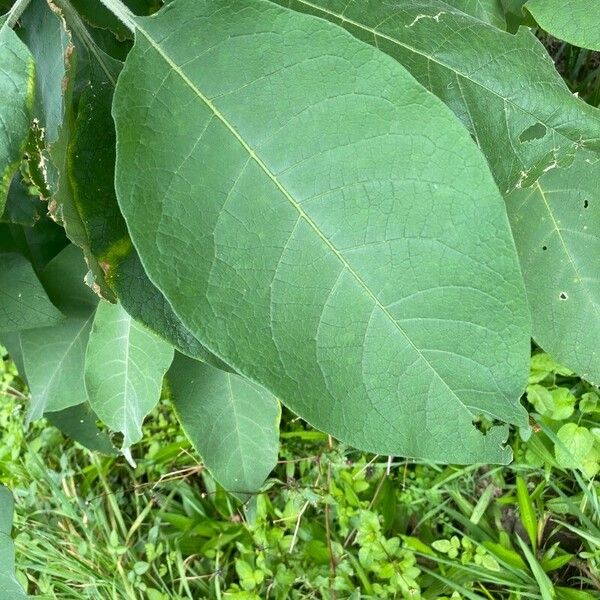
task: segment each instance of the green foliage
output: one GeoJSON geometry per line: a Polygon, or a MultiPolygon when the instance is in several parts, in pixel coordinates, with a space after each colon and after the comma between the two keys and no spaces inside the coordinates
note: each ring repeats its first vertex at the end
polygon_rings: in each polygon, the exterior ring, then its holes
{"type": "Polygon", "coordinates": [[[375,451],[464,462],[509,460],[509,454],[500,447],[507,430],[494,427],[484,436],[471,423],[482,414],[522,426],[526,416],[515,400],[521,391],[529,353],[529,328],[520,276],[501,200],[482,160],[463,129],[438,100],[428,94],[388,57],[317,20],[258,1],[248,11],[224,6],[216,20],[210,3],[183,1],[158,17],[136,20],[136,42],[117,85],[113,107],[117,131],[116,191],[133,240],[148,274],[192,334],[234,369],[264,385],[304,419],[350,444],[375,451]],[[276,121],[266,96],[283,97],[299,78],[315,82],[301,98],[278,105],[276,121]],[[191,22],[211,21],[211,35],[191,47],[183,37],[191,22]],[[262,34],[254,34],[260,23],[283,31],[266,53],[262,34]],[[413,394],[433,396],[442,407],[413,412],[413,394]],[[247,58],[223,69],[210,50],[218,44],[220,55],[247,58]],[[432,144],[431,133],[423,134],[430,122],[436,122],[445,135],[432,144]],[[181,113],[165,112],[161,105],[177,97],[181,113]],[[457,336],[467,341],[462,352],[455,352],[448,342],[457,336]],[[416,437],[404,425],[410,417],[414,429],[428,429],[429,435],[416,437]],[[476,213],[483,221],[475,235],[469,224],[476,213]],[[454,422],[454,443],[448,443],[447,420],[454,422]],[[331,125],[343,110],[348,126],[331,125]],[[212,260],[189,260],[191,249],[212,260]],[[436,266],[441,259],[447,263],[442,276],[436,266]],[[466,368],[471,373],[468,390],[463,379],[466,368]],[[373,86],[381,91],[382,99],[369,94],[373,86]],[[363,196],[375,198],[371,204],[360,204],[363,196]],[[335,70],[339,62],[356,66],[335,70]],[[460,152],[460,163],[452,160],[453,151],[460,152]],[[345,226],[339,231],[338,220],[343,213],[345,226]],[[302,36],[316,40],[308,48],[302,36]],[[161,151],[168,138],[171,152],[161,151]],[[322,79],[323,68],[332,76],[322,79]]]}
{"type": "Polygon", "coordinates": [[[173,348],[168,344],[135,322],[121,306],[101,301],[95,314],[85,358],[85,384],[91,407],[102,421],[113,431],[123,434],[123,448],[127,449],[142,438],[141,426],[145,417],[154,408],[160,397],[162,380],[173,359],[173,348]]]}
{"type": "Polygon", "coordinates": [[[203,458],[204,463],[222,486],[241,496],[259,491],[277,461],[279,441],[278,436],[281,409],[277,399],[265,389],[238,375],[220,370],[177,353],[168,375],[173,401],[182,426],[191,442],[203,458]]]}
{"type": "Polygon", "coordinates": [[[525,5],[525,9],[529,11],[540,26],[553,35],[574,45],[600,51],[600,29],[598,25],[600,21],[600,5],[594,0],[528,0],[525,5]]]}
{"type": "Polygon", "coordinates": [[[332,443],[285,412],[282,422],[281,460],[264,489],[241,505],[217,486],[208,471],[196,462],[165,398],[144,425],[145,435],[136,452],[137,466],[134,470],[120,457],[99,457],[69,443],[52,428],[39,421],[24,432],[18,381],[11,367],[5,376],[11,398],[0,401],[0,422],[6,434],[0,444],[0,479],[15,489],[17,502],[17,579],[42,596],[57,595],[69,600],[92,598],[99,600],[159,598],[163,600],[272,597],[280,600],[313,598],[484,598],[514,600],[517,593],[532,598],[598,598],[593,582],[598,572],[598,483],[579,481],[573,469],[537,467],[523,460],[530,443],[511,437],[518,461],[509,467],[445,467],[409,461],[391,461],[332,443]]]}
{"type": "MultiPolygon", "coordinates": [[[[301,544],[316,563],[306,593],[355,597],[357,580],[368,597],[478,597],[471,584],[509,585],[505,567],[527,572],[514,593],[529,595],[533,585],[543,598],[567,596],[548,576],[567,555],[545,546],[540,502],[551,472],[572,473],[585,488],[600,470],[599,385],[600,204],[598,194],[600,119],[597,56],[550,40],[544,30],[594,50],[600,21],[595,5],[514,0],[349,0],[174,0],[161,7],[157,0],[18,0],[1,4],[0,43],[0,335],[32,396],[26,407],[28,424],[43,417],[112,464],[137,452],[145,420],[165,395],[203,463],[206,485],[223,495],[215,480],[244,503],[250,530],[218,529],[218,537],[253,536],[267,520],[293,518],[272,541],[283,552],[301,544]],[[453,527],[424,537],[387,527],[399,500],[388,472],[374,485],[353,472],[351,484],[340,465],[350,448],[443,463],[508,463],[515,452],[518,466],[504,499],[517,505],[524,533],[515,544],[494,533],[499,501],[491,479],[476,497],[448,487],[453,527]],[[276,464],[280,440],[329,440],[310,474],[316,483],[277,506],[261,493],[276,464]],[[326,512],[326,535],[301,532],[302,515],[317,505],[326,512]],[[324,434],[292,426],[279,437],[280,402],[324,434]],[[536,346],[527,380],[532,336],[536,346]],[[347,544],[358,546],[346,561],[347,544]],[[360,497],[371,489],[373,504],[360,497]]],[[[277,564],[242,550],[227,559],[237,578],[227,591],[235,598],[261,597],[272,588],[281,599],[297,588],[293,577],[277,564]]],[[[153,561],[136,554],[122,589],[162,597],[165,586],[144,583],[153,561]]],[[[116,557],[127,554],[126,531],[105,536],[116,557]]],[[[218,543],[200,552],[207,560],[222,560],[218,543]]],[[[433,510],[436,492],[417,498],[433,510]]],[[[427,465],[425,478],[444,470],[427,465]]]]}
{"type": "Polygon", "coordinates": [[[0,95],[3,99],[0,108],[0,121],[2,125],[0,132],[0,214],[3,213],[11,180],[18,166],[26,145],[31,118],[31,113],[34,94],[34,62],[30,52],[13,31],[10,27],[10,22],[0,22],[0,95]]]}
{"type": "Polygon", "coordinates": [[[600,220],[600,206],[597,183],[600,179],[600,160],[593,154],[580,153],[572,166],[567,169],[556,168],[547,172],[530,188],[516,191],[505,197],[527,287],[533,323],[533,336],[537,343],[558,360],[566,364],[582,376],[596,383],[600,382],[600,356],[596,341],[600,335],[600,290],[598,286],[597,258],[600,254],[600,231],[596,225],[600,220]]]}

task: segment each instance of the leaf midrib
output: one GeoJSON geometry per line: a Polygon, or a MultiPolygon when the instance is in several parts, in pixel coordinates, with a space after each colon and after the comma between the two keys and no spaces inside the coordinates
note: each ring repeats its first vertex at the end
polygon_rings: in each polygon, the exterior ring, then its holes
{"type": "Polygon", "coordinates": [[[160,46],[142,26],[138,24],[136,31],[144,36],[148,42],[159,55],[170,67],[227,128],[251,157],[298,212],[299,214],[331,250],[346,269],[355,279],[377,306],[403,336],[425,364],[442,383],[470,416],[474,414],[452,389],[441,375],[419,349],[393,316],[379,300],[366,283],[352,267],[341,253],[323,233],[301,206],[282,185],[275,175],[241,136],[227,119],[208,98],[204,95],[187,75],[163,50],[160,46]]]}
{"type": "MultiPolygon", "coordinates": [[[[544,121],[540,120],[538,116],[527,110],[510,99],[503,96],[483,83],[473,79],[466,74],[457,70],[436,57],[425,53],[408,44],[364,24],[310,2],[307,0],[297,0],[299,3],[349,24],[371,34],[376,38],[381,38],[417,54],[447,69],[455,74],[494,95],[498,98],[508,103],[514,108],[529,116],[556,133],[574,142],[580,142],[580,138],[574,139],[566,135],[544,121]]],[[[454,7],[447,5],[450,13],[451,12],[464,14],[466,18],[473,18],[454,7]]],[[[481,22],[482,26],[493,27],[493,26],[483,22],[478,19],[474,19],[481,22]]]]}

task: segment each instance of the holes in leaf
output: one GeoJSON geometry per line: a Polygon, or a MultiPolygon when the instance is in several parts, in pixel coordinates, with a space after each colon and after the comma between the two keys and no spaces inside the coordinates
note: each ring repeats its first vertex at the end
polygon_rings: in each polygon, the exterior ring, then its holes
{"type": "Polygon", "coordinates": [[[521,143],[533,141],[534,140],[543,138],[546,134],[547,130],[546,126],[539,122],[524,130],[519,136],[519,140],[521,143]]]}
{"type": "Polygon", "coordinates": [[[589,204],[588,200],[584,200],[583,206],[585,210],[586,209],[589,207],[589,204]]]}
{"type": "Polygon", "coordinates": [[[494,426],[498,426],[503,424],[501,422],[495,419],[491,419],[484,415],[480,415],[472,419],[473,426],[485,436],[494,426]]]}
{"type": "Polygon", "coordinates": [[[568,299],[568,295],[564,292],[562,292],[559,294],[559,298],[562,300],[566,300],[568,299]]]}
{"type": "Polygon", "coordinates": [[[545,244],[543,247],[542,245],[542,250],[545,251],[547,250],[547,246],[545,244]]]}

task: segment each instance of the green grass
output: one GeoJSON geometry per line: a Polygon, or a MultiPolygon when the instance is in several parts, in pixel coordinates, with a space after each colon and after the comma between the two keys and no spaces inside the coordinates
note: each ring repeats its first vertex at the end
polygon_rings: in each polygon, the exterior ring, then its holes
{"type": "Polygon", "coordinates": [[[5,363],[0,398],[0,480],[16,493],[15,537],[19,577],[31,595],[42,598],[118,600],[123,599],[195,599],[406,598],[579,599],[600,598],[600,506],[597,483],[580,468],[561,468],[555,457],[556,432],[568,421],[594,432],[597,412],[581,412],[581,398],[591,387],[539,354],[533,364],[532,381],[550,390],[568,389],[574,398],[573,414],[560,420],[538,415],[537,432],[526,442],[514,431],[511,438],[516,460],[511,466],[442,466],[364,454],[334,442],[285,412],[280,462],[262,492],[242,504],[219,488],[190,449],[165,399],[146,424],[144,442],[133,449],[138,466],[134,470],[121,458],[97,456],[69,441],[44,421],[25,427],[23,415],[27,397],[9,362],[5,363]]]}

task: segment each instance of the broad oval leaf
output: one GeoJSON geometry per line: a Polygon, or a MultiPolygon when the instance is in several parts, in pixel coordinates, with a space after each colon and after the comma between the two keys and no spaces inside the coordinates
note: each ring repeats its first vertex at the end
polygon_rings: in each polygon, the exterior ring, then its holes
{"type": "Polygon", "coordinates": [[[20,339],[25,372],[32,397],[27,420],[39,419],[46,412],[58,411],[81,404],[87,400],[83,375],[85,354],[97,298],[84,282],[86,268],[81,251],[71,244],[51,261],[41,274],[41,278],[52,300],[67,317],[59,324],[21,332],[20,339]]]}
{"type": "Polygon", "coordinates": [[[533,16],[540,27],[552,35],[573,45],[594,50],[600,51],[600,3],[596,0],[529,0],[524,6],[533,16]]]}
{"type": "Polygon", "coordinates": [[[53,305],[30,264],[23,256],[13,253],[0,253],[0,332],[22,330],[42,327],[59,323],[64,318],[60,311],[53,305]]]}
{"type": "Polygon", "coordinates": [[[245,2],[185,0],[170,4],[153,18],[137,19],[136,40],[117,85],[113,109],[117,130],[116,191],[132,237],[147,272],[187,328],[210,350],[238,371],[264,386],[310,423],[355,446],[377,452],[456,462],[509,460],[510,451],[501,447],[507,428],[494,426],[485,436],[471,423],[481,415],[526,426],[526,413],[518,403],[529,365],[529,321],[522,281],[503,203],[484,161],[462,126],[441,102],[415,82],[397,62],[327,22],[257,0],[245,2]]]}
{"type": "Polygon", "coordinates": [[[86,355],[85,366],[85,380],[91,407],[101,420],[112,430],[123,434],[123,448],[128,448],[142,438],[141,426],[145,417],[159,401],[163,377],[173,360],[173,348],[131,318],[121,305],[101,301],[97,309],[86,355]]]}
{"type": "Polygon", "coordinates": [[[183,429],[202,459],[217,481],[226,489],[238,495],[243,495],[259,491],[265,480],[276,464],[279,445],[279,434],[280,406],[276,398],[268,391],[243,377],[217,369],[177,353],[169,374],[169,382],[175,407],[183,429]]]}
{"type": "Polygon", "coordinates": [[[506,194],[516,187],[526,187],[536,181],[550,165],[569,165],[578,149],[583,146],[600,152],[600,111],[573,96],[560,76],[544,47],[526,27],[512,35],[486,23],[440,0],[290,0],[277,0],[298,10],[310,12],[342,25],[355,35],[397,59],[419,82],[444,101],[463,122],[486,157],[501,191],[506,194]]]}
{"type": "Polygon", "coordinates": [[[34,61],[30,52],[8,25],[0,25],[0,104],[0,214],[4,213],[4,208],[9,187],[13,176],[21,160],[27,139],[32,116],[32,108],[34,99],[35,73],[34,61]]]}
{"type": "Polygon", "coordinates": [[[516,191],[505,199],[519,253],[533,320],[533,337],[540,346],[557,360],[590,381],[600,384],[600,350],[598,344],[600,337],[600,204],[600,162],[595,155],[582,153],[570,168],[549,170],[531,189],[516,191]]]}

